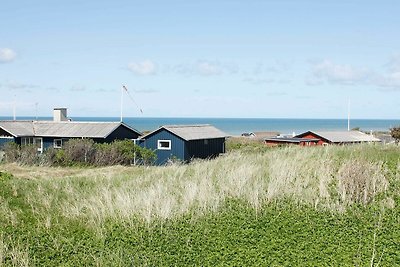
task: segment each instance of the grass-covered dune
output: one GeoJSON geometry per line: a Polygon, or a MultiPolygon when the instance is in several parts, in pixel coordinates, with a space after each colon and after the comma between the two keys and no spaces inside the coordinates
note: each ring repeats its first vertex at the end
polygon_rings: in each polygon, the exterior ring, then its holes
{"type": "Polygon", "coordinates": [[[395,146],[361,145],[341,147],[287,148],[267,149],[256,147],[236,149],[214,160],[194,162],[188,165],[175,165],[164,167],[49,168],[20,166],[13,164],[0,164],[0,265],[13,266],[160,266],[181,265],[213,266],[217,265],[256,266],[400,266],[400,148],[395,146]]]}

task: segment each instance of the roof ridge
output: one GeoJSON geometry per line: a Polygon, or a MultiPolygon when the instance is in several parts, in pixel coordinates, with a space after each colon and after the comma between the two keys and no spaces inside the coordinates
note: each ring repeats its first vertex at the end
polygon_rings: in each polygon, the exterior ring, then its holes
{"type": "Polygon", "coordinates": [[[196,127],[200,127],[213,126],[210,124],[196,124],[194,125],[164,125],[161,127],[172,128],[181,128],[196,127]]]}
{"type": "Polygon", "coordinates": [[[119,124],[123,122],[119,122],[109,121],[110,122],[104,121],[32,121],[35,123],[46,123],[63,124],[71,124],[76,123],[80,124],[87,123],[95,123],[104,124],[108,123],[119,124]]]}

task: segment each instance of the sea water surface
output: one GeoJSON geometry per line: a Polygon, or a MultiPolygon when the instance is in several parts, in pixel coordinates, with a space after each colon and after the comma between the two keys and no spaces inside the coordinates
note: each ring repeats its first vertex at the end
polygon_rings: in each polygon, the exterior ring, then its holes
{"type": "MultiPolygon", "coordinates": [[[[299,133],[310,130],[323,130],[328,131],[343,130],[347,130],[347,119],[301,119],[279,118],[161,118],[139,117],[128,117],[123,119],[123,122],[140,131],[152,131],[163,125],[180,125],[203,124],[210,124],[231,135],[239,135],[245,132],[275,131],[284,134],[299,133]]],[[[350,128],[359,128],[364,131],[388,131],[392,127],[400,125],[400,120],[374,119],[354,119],[350,121],[350,128]]],[[[121,121],[116,117],[72,117],[72,121],[121,121]]],[[[36,117],[17,117],[17,120],[36,120],[36,117]]],[[[52,117],[38,117],[37,120],[52,120],[52,117]]],[[[10,117],[0,117],[0,120],[8,120],[13,119],[10,117]]]]}

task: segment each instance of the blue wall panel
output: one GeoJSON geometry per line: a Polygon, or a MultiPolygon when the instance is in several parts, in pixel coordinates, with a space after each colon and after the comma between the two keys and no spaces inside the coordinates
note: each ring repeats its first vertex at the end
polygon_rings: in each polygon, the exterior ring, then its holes
{"type": "Polygon", "coordinates": [[[15,139],[13,138],[8,138],[0,137],[0,149],[4,148],[5,144],[9,142],[14,142],[15,139]]]}
{"type": "Polygon", "coordinates": [[[188,155],[189,159],[194,158],[203,158],[201,159],[212,158],[217,156],[220,154],[225,152],[225,138],[217,138],[213,139],[207,139],[193,140],[189,142],[188,141],[187,147],[188,155]]]}
{"type": "Polygon", "coordinates": [[[185,156],[185,141],[182,139],[163,129],[161,129],[146,138],[141,144],[144,147],[155,151],[157,156],[156,164],[161,165],[167,163],[169,159],[177,158],[177,159],[185,161],[190,159],[185,156]],[[158,144],[158,140],[171,140],[171,150],[163,150],[157,149],[158,144]]]}
{"type": "Polygon", "coordinates": [[[122,125],[121,125],[111,133],[105,140],[105,142],[109,143],[115,140],[133,139],[137,139],[139,136],[139,135],[126,127],[122,125]]]}
{"type": "Polygon", "coordinates": [[[139,144],[143,147],[150,149],[155,150],[157,155],[157,159],[156,164],[161,165],[167,163],[169,159],[175,158],[187,162],[194,158],[201,158],[203,159],[216,157],[220,154],[225,152],[225,138],[207,139],[194,140],[190,141],[186,141],[164,129],[160,129],[151,135],[145,138],[147,139],[143,141],[139,144]],[[157,149],[157,140],[171,140],[171,150],[163,150],[157,149]]]}
{"type": "Polygon", "coordinates": [[[52,148],[54,145],[54,139],[61,139],[59,138],[54,138],[48,137],[44,137],[43,140],[43,151],[47,149],[52,148]]]}

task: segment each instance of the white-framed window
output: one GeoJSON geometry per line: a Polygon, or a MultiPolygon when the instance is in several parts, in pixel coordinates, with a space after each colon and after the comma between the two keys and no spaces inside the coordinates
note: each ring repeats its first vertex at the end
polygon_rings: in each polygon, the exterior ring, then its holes
{"type": "Polygon", "coordinates": [[[62,148],[63,143],[62,139],[54,139],[53,143],[53,147],[56,148],[62,148]]]}
{"type": "Polygon", "coordinates": [[[38,137],[22,137],[21,140],[21,145],[34,145],[37,149],[38,152],[42,153],[43,151],[43,139],[38,137]]]}
{"type": "Polygon", "coordinates": [[[21,145],[33,145],[33,137],[22,137],[21,140],[21,145]]]}
{"type": "Polygon", "coordinates": [[[171,150],[171,140],[158,140],[157,143],[157,148],[160,150],[171,150]]]}

